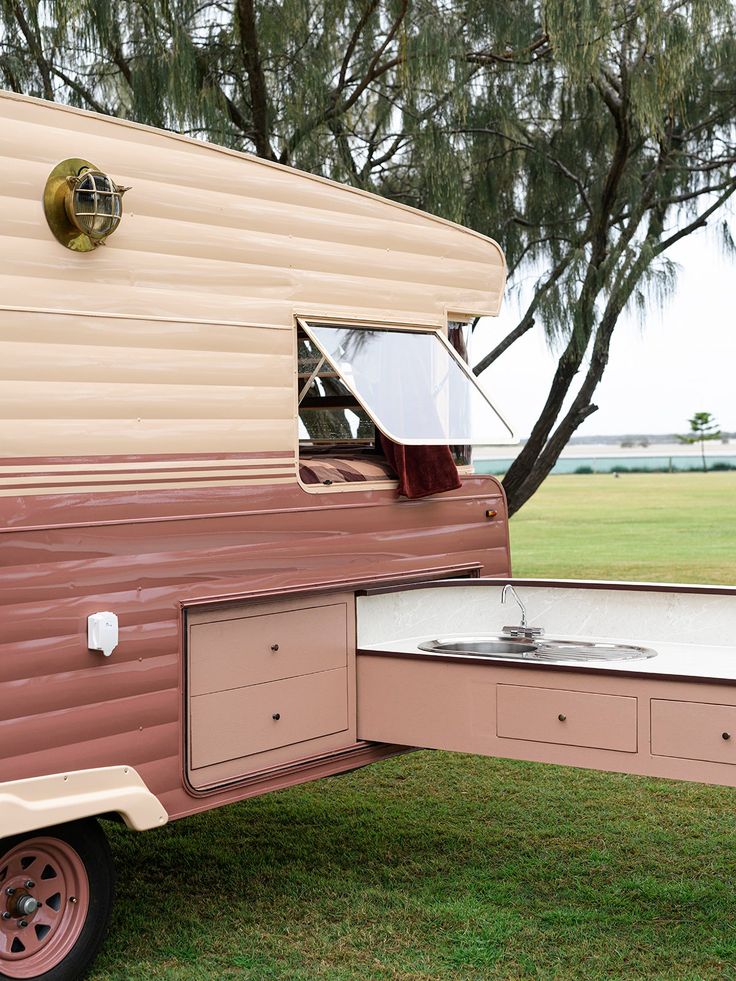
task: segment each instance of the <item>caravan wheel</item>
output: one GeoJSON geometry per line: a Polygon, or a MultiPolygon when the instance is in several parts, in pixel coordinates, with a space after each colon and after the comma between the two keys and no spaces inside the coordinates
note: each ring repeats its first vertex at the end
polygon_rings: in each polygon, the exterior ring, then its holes
{"type": "Polygon", "coordinates": [[[48,981],[79,981],[88,970],[104,939],[112,906],[114,878],[111,853],[105,836],[96,820],[84,820],[0,841],[0,978],[48,981]]]}

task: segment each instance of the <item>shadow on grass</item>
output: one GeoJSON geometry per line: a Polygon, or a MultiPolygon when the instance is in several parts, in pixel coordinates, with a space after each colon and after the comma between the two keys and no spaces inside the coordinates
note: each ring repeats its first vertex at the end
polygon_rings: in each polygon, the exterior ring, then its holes
{"type": "Polygon", "coordinates": [[[345,776],[258,798],[138,836],[113,827],[111,836],[119,872],[118,905],[111,933],[94,979],[204,978],[356,979],[611,978],[704,978],[736,976],[735,908],[732,896],[735,821],[732,790],[520,763],[445,754],[418,753],[345,776]]]}

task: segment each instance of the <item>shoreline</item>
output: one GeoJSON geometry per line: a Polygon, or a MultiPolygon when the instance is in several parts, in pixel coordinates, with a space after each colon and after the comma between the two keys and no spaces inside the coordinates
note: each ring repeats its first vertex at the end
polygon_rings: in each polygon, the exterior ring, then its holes
{"type": "MultiPolygon", "coordinates": [[[[563,460],[618,459],[646,458],[647,460],[676,458],[696,461],[701,459],[700,445],[672,443],[668,444],[662,443],[643,446],[624,447],[619,444],[589,444],[569,446],[564,449],[558,459],[563,460]]],[[[502,461],[513,460],[522,449],[522,445],[512,446],[476,446],[473,456],[475,460],[494,461],[502,461]]],[[[736,441],[725,443],[712,441],[705,446],[705,459],[736,458],[736,441]]]]}

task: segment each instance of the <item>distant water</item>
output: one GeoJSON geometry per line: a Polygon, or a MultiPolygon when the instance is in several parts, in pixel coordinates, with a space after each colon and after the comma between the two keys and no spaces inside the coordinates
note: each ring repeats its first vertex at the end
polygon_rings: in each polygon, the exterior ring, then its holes
{"type": "MultiPolygon", "coordinates": [[[[556,474],[567,474],[579,472],[580,468],[589,468],[596,473],[611,473],[615,469],[628,470],[678,471],[701,470],[702,465],[699,457],[693,455],[685,456],[653,456],[609,457],[601,456],[591,457],[559,458],[551,473],[556,474]]],[[[473,460],[476,473],[500,475],[505,473],[513,462],[512,458],[473,460]]],[[[726,465],[736,469],[736,455],[713,456],[707,455],[707,464],[709,471],[716,464],[726,465]]]]}

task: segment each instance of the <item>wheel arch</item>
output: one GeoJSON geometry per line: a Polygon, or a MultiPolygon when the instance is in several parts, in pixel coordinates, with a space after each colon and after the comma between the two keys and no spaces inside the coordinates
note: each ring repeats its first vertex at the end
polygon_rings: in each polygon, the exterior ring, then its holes
{"type": "Polygon", "coordinates": [[[40,776],[8,782],[0,783],[0,833],[3,838],[77,820],[82,818],[119,815],[130,829],[141,831],[164,825],[168,820],[168,814],[159,800],[148,788],[134,767],[121,765],[40,776]]]}

